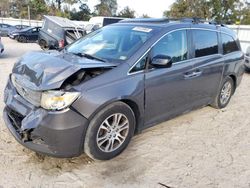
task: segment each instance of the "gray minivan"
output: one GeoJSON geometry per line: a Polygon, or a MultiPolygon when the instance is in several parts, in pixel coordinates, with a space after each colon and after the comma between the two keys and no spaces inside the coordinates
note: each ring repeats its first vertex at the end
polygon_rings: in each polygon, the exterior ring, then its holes
{"type": "Polygon", "coordinates": [[[4,92],[4,99],[6,106],[3,114],[6,125],[17,141],[26,147],[37,152],[58,157],[69,157],[78,156],[84,152],[93,159],[106,160],[115,157],[125,149],[134,134],[146,128],[186,112],[209,104],[217,109],[226,107],[240,82],[244,72],[244,56],[235,33],[223,25],[219,25],[204,23],[191,19],[175,21],[164,19],[130,19],[104,27],[78,40],[57,52],[31,52],[25,55],[15,64],[4,92]]]}

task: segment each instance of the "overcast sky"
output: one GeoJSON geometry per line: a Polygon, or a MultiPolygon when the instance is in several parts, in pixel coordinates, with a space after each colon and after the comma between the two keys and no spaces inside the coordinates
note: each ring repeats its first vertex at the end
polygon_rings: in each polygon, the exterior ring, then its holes
{"type": "MultiPolygon", "coordinates": [[[[136,11],[136,16],[138,17],[144,15],[142,14],[146,14],[150,16],[151,17],[162,17],[165,10],[169,10],[170,6],[175,0],[117,0],[118,6],[118,11],[122,10],[125,6],[129,6],[131,8],[136,11]]],[[[97,0],[88,0],[88,2],[87,3],[91,10],[93,11],[94,6],[100,2],[97,0]]]]}

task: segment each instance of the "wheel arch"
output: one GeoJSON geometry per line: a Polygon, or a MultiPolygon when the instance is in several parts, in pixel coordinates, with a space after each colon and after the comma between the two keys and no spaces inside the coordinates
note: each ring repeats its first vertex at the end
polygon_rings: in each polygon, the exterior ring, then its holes
{"type": "Polygon", "coordinates": [[[233,81],[234,85],[234,89],[233,93],[234,95],[237,85],[237,79],[236,75],[232,74],[229,74],[228,77],[230,77],[233,81]]]}
{"type": "Polygon", "coordinates": [[[141,128],[139,128],[142,122],[143,122],[141,118],[142,117],[141,114],[138,104],[134,101],[130,99],[124,99],[120,100],[120,101],[126,104],[131,108],[134,113],[136,121],[135,129],[135,133],[138,133],[140,129],[141,128]]]}
{"type": "Polygon", "coordinates": [[[90,122],[94,117],[96,113],[97,114],[98,113],[107,106],[113,103],[118,102],[122,102],[127,105],[131,108],[135,116],[136,123],[135,128],[135,134],[139,133],[140,130],[143,125],[143,115],[142,117],[143,112],[140,109],[139,105],[134,100],[127,98],[120,98],[122,99],[117,99],[111,100],[107,102],[102,105],[92,113],[92,115],[88,118],[90,122]]]}

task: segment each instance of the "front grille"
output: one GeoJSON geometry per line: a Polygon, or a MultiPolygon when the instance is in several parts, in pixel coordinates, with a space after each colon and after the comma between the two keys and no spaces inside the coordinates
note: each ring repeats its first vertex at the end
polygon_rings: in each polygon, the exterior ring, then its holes
{"type": "Polygon", "coordinates": [[[16,130],[17,130],[18,132],[21,127],[22,120],[24,119],[24,116],[17,112],[9,108],[7,108],[7,114],[11,123],[16,130]]]}
{"type": "Polygon", "coordinates": [[[26,100],[32,104],[36,106],[40,106],[41,94],[41,92],[38,92],[22,86],[23,85],[19,84],[17,80],[15,79],[17,78],[12,78],[12,82],[16,89],[16,90],[18,93],[20,95],[26,100]]]}

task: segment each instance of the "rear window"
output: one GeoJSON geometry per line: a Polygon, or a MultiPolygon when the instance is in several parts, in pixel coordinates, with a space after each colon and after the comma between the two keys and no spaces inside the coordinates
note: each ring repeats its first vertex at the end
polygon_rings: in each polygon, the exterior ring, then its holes
{"type": "Polygon", "coordinates": [[[199,30],[193,30],[193,38],[195,49],[195,57],[201,57],[216,54],[218,53],[218,39],[217,32],[213,31],[199,30]]]}
{"type": "Polygon", "coordinates": [[[44,30],[49,33],[53,35],[54,36],[61,38],[63,38],[64,32],[64,30],[58,25],[51,21],[47,19],[45,19],[43,26],[43,30],[44,30]]]}
{"type": "Polygon", "coordinates": [[[237,51],[239,51],[239,48],[236,41],[233,39],[234,38],[230,36],[225,34],[222,34],[222,38],[223,52],[224,55],[227,54],[237,51]]]}

